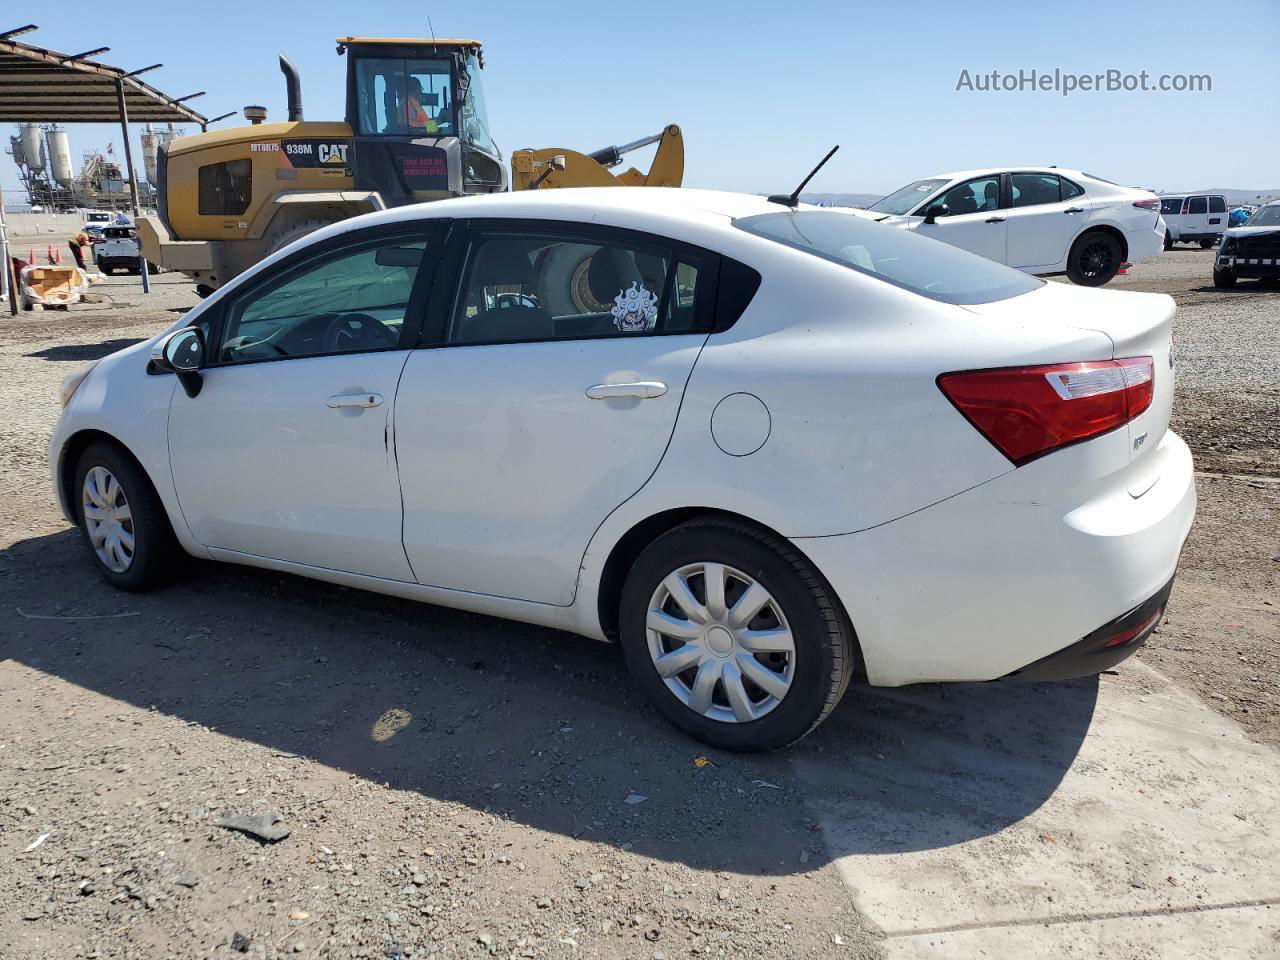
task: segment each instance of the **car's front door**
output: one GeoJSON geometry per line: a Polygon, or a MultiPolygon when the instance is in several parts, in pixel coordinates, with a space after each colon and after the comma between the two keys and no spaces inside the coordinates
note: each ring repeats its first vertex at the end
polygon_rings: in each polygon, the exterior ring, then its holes
{"type": "MultiPolygon", "coordinates": [[[[919,234],[946,242],[1000,263],[1006,262],[1007,210],[1003,209],[1000,198],[1000,174],[994,174],[967,181],[950,188],[939,197],[929,201],[926,206],[945,204],[950,212],[931,224],[919,219],[913,227],[919,234]]],[[[923,218],[928,210],[920,208],[914,214],[923,218]]]]}
{"type": "Polygon", "coordinates": [[[1028,268],[1051,266],[1065,262],[1072,240],[1083,228],[1088,218],[1091,205],[1078,185],[1055,174],[1036,172],[1014,173],[1010,174],[1011,204],[1008,212],[1008,232],[1007,249],[1009,266],[1028,268]]]}
{"type": "Polygon", "coordinates": [[[170,455],[180,506],[191,532],[204,545],[247,555],[412,582],[400,537],[401,503],[395,463],[392,412],[398,379],[421,328],[420,319],[440,245],[436,227],[366,231],[293,258],[241,293],[231,296],[210,328],[212,364],[202,372],[203,386],[196,398],[176,389],[169,418],[170,455]]]}
{"type": "Polygon", "coordinates": [[[642,487],[660,464],[675,424],[685,386],[708,333],[715,289],[715,259],[656,238],[608,229],[530,222],[529,226],[479,224],[456,240],[467,245],[456,296],[440,313],[436,344],[413,352],[402,377],[395,412],[396,450],[404,499],[404,544],[418,582],[433,586],[561,605],[572,602],[580,562],[592,534],[609,513],[642,487]]]}

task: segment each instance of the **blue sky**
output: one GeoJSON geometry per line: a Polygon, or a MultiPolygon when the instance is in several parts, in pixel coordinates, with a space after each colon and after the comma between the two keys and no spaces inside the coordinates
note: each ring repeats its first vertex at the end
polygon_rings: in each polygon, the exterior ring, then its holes
{"type": "MultiPolygon", "coordinates": [[[[633,139],[677,121],[686,132],[686,185],[761,192],[789,190],[833,142],[842,149],[809,189],[824,192],[886,192],[929,173],[973,167],[1042,163],[1078,168],[1120,182],[1170,190],[1207,186],[1261,188],[1280,186],[1280,128],[1275,115],[1280,76],[1280,1],[1251,0],[1216,6],[1203,2],[1142,3],[1116,0],[1094,7],[1020,2],[958,5],[912,2],[651,2],[639,5],[590,2],[427,4],[420,2],[181,2],[126,6],[119,17],[102,16],[103,6],[76,1],[47,14],[34,4],[11,7],[0,30],[34,19],[42,28],[22,40],[67,53],[110,44],[102,61],[131,68],[164,61],[147,79],[172,96],[209,91],[191,104],[208,116],[262,102],[273,119],[284,119],[284,87],[275,54],[285,51],[300,68],[307,119],[341,119],[345,60],[335,55],[333,37],[428,35],[428,14],[438,36],[476,36],[486,47],[485,81],[494,136],[505,153],[522,146],[598,147],[633,139]],[[1210,74],[1212,92],[957,93],[961,69],[974,73],[1040,71],[1210,74]]],[[[118,127],[71,127],[73,153],[112,142],[120,150],[118,127]]],[[[0,157],[0,180],[8,192],[18,186],[10,158],[0,157]]]]}

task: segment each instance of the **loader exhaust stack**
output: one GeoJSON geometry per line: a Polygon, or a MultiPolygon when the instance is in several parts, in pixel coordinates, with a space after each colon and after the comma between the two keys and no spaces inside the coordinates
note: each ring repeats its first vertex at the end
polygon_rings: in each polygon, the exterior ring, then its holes
{"type": "Polygon", "coordinates": [[[279,54],[279,66],[286,80],[288,119],[291,123],[303,120],[303,110],[300,83],[300,77],[297,69],[285,55],[279,54]]]}

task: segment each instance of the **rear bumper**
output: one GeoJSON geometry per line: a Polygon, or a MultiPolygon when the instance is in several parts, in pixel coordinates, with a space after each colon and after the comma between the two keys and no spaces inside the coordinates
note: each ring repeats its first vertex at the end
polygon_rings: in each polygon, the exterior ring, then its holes
{"type": "Polygon", "coordinates": [[[1164,240],[1165,235],[1163,221],[1158,221],[1156,228],[1146,228],[1127,232],[1125,236],[1127,251],[1126,258],[1129,263],[1137,263],[1163,252],[1164,240]]]}
{"type": "Polygon", "coordinates": [[[999,679],[1071,648],[1159,595],[1172,579],[1195,513],[1194,467],[1186,444],[1171,432],[1128,468],[1073,487],[1064,478],[1090,475],[1090,459],[1128,455],[1128,434],[1119,431],[1046,457],[913,514],[869,530],[841,536],[795,540],[837,592],[856,630],[870,683],[889,686],[933,681],[982,681],[999,679]]]}
{"type": "Polygon", "coordinates": [[[1158,593],[1134,609],[1124,614],[1068,647],[1007,675],[1002,679],[1032,682],[1064,680],[1090,676],[1112,668],[1133,654],[1157,628],[1164,615],[1173,584],[1172,578],[1158,593]]]}

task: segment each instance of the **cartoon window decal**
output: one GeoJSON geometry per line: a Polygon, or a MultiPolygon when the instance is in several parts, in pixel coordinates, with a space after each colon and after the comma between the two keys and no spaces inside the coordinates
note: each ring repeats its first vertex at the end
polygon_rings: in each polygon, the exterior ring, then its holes
{"type": "Polygon", "coordinates": [[[629,288],[618,293],[614,300],[614,305],[610,311],[615,327],[621,332],[644,332],[652,330],[656,324],[658,309],[658,298],[642,284],[633,281],[629,288]]]}

